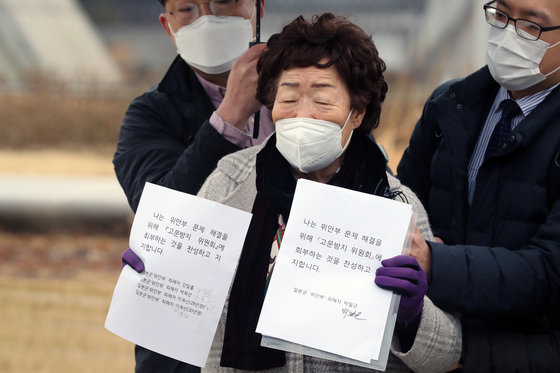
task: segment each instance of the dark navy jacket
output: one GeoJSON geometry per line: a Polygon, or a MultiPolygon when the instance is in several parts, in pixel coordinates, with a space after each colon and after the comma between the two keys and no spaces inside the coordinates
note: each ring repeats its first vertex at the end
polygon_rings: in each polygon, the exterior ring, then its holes
{"type": "Polygon", "coordinates": [[[117,149],[113,161],[117,177],[128,199],[131,208],[135,211],[146,181],[191,194],[196,194],[209,174],[214,170],[219,159],[228,154],[241,149],[225,139],[209,124],[208,120],[215,108],[192,70],[181,58],[177,56],[161,83],[133,100],[126,113],[122,125],[117,149]]]}
{"type": "Polygon", "coordinates": [[[467,182],[468,164],[479,134],[499,87],[486,67],[464,79],[449,82],[437,88],[427,102],[397,170],[399,179],[414,191],[426,207],[435,236],[441,237],[446,244],[429,243],[432,250],[432,277],[427,295],[443,310],[463,313],[464,353],[464,371],[475,372],[560,371],[560,119],[560,89],[556,89],[515,128],[505,151],[486,160],[481,166],[471,207],[468,203],[467,182]]]}

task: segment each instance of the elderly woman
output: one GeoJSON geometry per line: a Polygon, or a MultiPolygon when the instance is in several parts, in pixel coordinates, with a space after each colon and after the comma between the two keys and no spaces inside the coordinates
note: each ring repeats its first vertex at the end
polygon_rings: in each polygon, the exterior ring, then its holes
{"type": "MultiPolygon", "coordinates": [[[[206,371],[263,370],[268,369],[281,372],[354,372],[371,370],[326,360],[260,347],[260,336],[255,330],[264,298],[266,282],[277,252],[276,232],[287,223],[297,179],[302,178],[390,198],[398,198],[411,204],[419,231],[427,240],[432,238],[425,211],[413,193],[386,172],[384,157],[377,146],[366,136],[378,125],[381,108],[387,89],[383,74],[385,67],[371,38],[355,25],[331,14],[323,14],[309,22],[300,17],[285,27],[282,32],[271,37],[257,67],[259,74],[257,98],[271,109],[277,132],[262,146],[243,150],[223,158],[202,187],[199,196],[252,212],[253,216],[233,285],[221,318],[206,367],[206,371]]],[[[425,276],[413,257],[401,256],[384,261],[377,273],[376,284],[402,294],[397,321],[396,333],[387,369],[392,372],[411,371],[403,362],[416,371],[436,372],[451,370],[459,359],[461,348],[460,328],[454,318],[438,309],[424,296],[427,288],[425,276]]]]}

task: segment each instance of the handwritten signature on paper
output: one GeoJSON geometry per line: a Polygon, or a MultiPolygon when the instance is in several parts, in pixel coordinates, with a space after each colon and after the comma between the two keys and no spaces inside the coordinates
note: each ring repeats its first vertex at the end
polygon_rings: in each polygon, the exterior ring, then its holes
{"type": "Polygon", "coordinates": [[[362,321],[367,319],[363,318],[360,317],[361,313],[360,311],[359,311],[347,308],[344,308],[342,309],[343,319],[346,319],[346,317],[351,318],[362,321]]]}

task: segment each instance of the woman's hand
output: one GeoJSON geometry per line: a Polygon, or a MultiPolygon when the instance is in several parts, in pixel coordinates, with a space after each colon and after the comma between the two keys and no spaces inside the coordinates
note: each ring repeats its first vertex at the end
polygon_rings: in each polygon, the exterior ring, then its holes
{"type": "Polygon", "coordinates": [[[132,249],[128,248],[122,253],[121,260],[121,270],[126,265],[130,265],[136,272],[140,273],[144,272],[145,269],[144,264],[139,256],[136,255],[132,249]]]}
{"type": "Polygon", "coordinates": [[[400,303],[397,315],[397,323],[401,326],[406,326],[419,319],[421,315],[423,307],[423,298],[427,291],[428,287],[426,275],[415,258],[411,256],[404,256],[402,255],[381,261],[382,267],[378,268],[376,272],[375,283],[379,286],[385,289],[391,290],[401,295],[400,303]]]}

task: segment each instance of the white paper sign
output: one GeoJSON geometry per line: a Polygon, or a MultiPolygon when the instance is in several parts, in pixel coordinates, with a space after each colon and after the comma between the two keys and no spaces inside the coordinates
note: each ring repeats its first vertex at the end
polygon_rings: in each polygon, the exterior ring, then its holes
{"type": "Polygon", "coordinates": [[[146,183],[134,220],[130,236],[130,246],[145,264],[145,273],[139,274],[126,265],[118,280],[106,320],[105,327],[110,331],[134,343],[169,357],[201,367],[205,365],[216,329],[239,258],[250,221],[251,214],[221,204],[152,184],[146,183]]]}
{"type": "Polygon", "coordinates": [[[267,292],[256,331],[264,335],[367,363],[373,360],[378,360],[388,320],[393,323],[389,329],[392,334],[395,318],[390,315],[393,293],[380,288],[374,283],[375,271],[380,265],[381,260],[401,254],[407,241],[412,212],[411,205],[384,198],[300,179],[297,186],[288,223],[267,292]]]}

